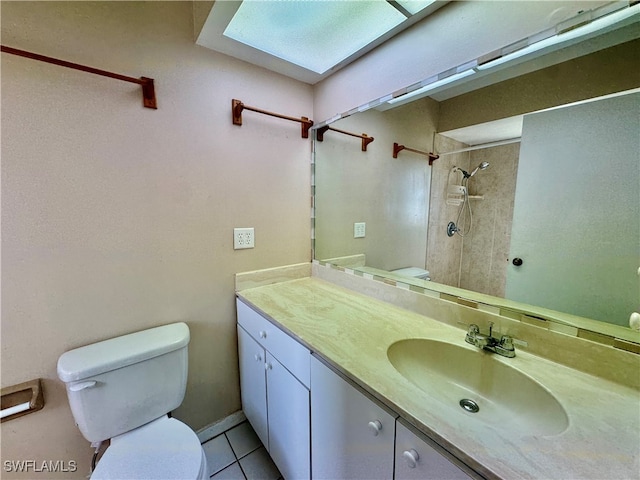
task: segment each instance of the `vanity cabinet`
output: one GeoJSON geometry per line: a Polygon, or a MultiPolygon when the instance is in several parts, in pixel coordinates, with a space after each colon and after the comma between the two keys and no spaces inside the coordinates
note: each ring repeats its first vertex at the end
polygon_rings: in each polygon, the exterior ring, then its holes
{"type": "Polygon", "coordinates": [[[310,478],[310,399],[309,388],[310,366],[310,351],[276,327],[242,302],[237,300],[238,327],[238,341],[241,393],[243,411],[283,476],[289,480],[310,478]]]}
{"type": "Polygon", "coordinates": [[[395,415],[383,408],[312,355],[311,360],[311,419],[312,479],[362,479],[393,479],[395,421],[395,415]]]}
{"type": "Polygon", "coordinates": [[[314,356],[308,349],[238,299],[238,341],[241,391],[243,411],[283,476],[288,480],[302,479],[327,480],[345,479],[380,480],[446,479],[465,480],[476,477],[475,473],[366,393],[314,356]]]}
{"type": "Polygon", "coordinates": [[[402,419],[398,419],[396,424],[395,469],[394,476],[395,480],[468,480],[476,477],[469,468],[461,464],[443,449],[405,423],[402,419]]]}

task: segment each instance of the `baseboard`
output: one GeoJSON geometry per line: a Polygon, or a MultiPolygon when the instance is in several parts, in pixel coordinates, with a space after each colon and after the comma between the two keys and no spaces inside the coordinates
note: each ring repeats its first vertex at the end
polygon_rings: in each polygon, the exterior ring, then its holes
{"type": "Polygon", "coordinates": [[[224,418],[213,423],[201,429],[196,432],[201,443],[203,443],[221,434],[246,420],[246,417],[241,409],[238,411],[233,413],[224,418]]]}

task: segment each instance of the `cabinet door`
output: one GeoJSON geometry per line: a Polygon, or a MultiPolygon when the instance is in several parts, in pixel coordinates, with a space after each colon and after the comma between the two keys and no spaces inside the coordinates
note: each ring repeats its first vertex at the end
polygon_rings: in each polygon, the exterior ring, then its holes
{"type": "Polygon", "coordinates": [[[286,369],[271,354],[267,353],[267,397],[269,424],[269,454],[286,480],[305,479],[310,479],[310,446],[309,391],[286,369]]]}
{"type": "Polygon", "coordinates": [[[472,477],[460,469],[469,467],[458,466],[444,456],[444,451],[437,445],[429,445],[428,440],[420,437],[398,421],[396,428],[395,480],[468,480],[472,477]]]}
{"type": "Polygon", "coordinates": [[[312,479],[359,479],[368,480],[393,478],[395,418],[390,414],[314,357],[311,358],[311,419],[312,479]]]}
{"type": "Polygon", "coordinates": [[[274,356],[302,383],[309,389],[309,360],[310,354],[309,350],[272,323],[238,299],[236,302],[237,306],[238,323],[263,347],[274,356]]]}
{"type": "Polygon", "coordinates": [[[265,360],[265,350],[241,327],[237,325],[241,393],[242,407],[247,418],[265,447],[269,448],[268,438],[265,360]]]}

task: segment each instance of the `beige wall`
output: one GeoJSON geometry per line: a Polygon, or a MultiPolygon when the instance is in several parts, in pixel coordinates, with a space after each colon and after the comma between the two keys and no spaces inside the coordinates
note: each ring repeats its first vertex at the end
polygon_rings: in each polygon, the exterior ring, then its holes
{"type": "Polygon", "coordinates": [[[174,321],[186,321],[191,331],[187,396],[175,415],[197,429],[240,409],[235,326],[233,273],[310,260],[309,225],[309,140],[302,140],[299,125],[245,111],[243,127],[231,125],[230,100],[237,97],[248,104],[294,116],[312,116],[312,87],[194,45],[192,2],[42,2],[2,2],[2,44],[129,75],[155,78],[159,109],[142,108],[140,87],[2,53],[2,387],[42,376],[47,404],[42,411],[2,424],[2,460],[76,460],[80,466],[75,478],[86,476],[92,451],[73,423],[63,385],[56,377],[56,360],[64,351],[102,339],[174,321]],[[233,251],[232,227],[256,227],[256,249],[233,251]]]}
{"type": "Polygon", "coordinates": [[[366,265],[387,270],[411,266],[424,268],[425,262],[430,180],[430,170],[426,157],[402,151],[395,160],[392,155],[394,142],[425,151],[431,151],[438,112],[438,104],[429,98],[399,108],[383,112],[371,110],[357,114],[332,124],[335,128],[359,134],[364,133],[375,138],[364,153],[359,139],[330,131],[325,133],[323,142],[316,142],[316,165],[315,172],[316,194],[316,258],[323,259],[355,254],[366,254],[366,265]],[[366,222],[366,237],[354,239],[354,222],[366,222]]]}
{"type": "Polygon", "coordinates": [[[527,74],[473,91],[441,102],[441,113],[438,127],[441,132],[531,112],[635,88],[640,85],[640,71],[637,67],[640,62],[640,40],[634,40],[527,74]]]}

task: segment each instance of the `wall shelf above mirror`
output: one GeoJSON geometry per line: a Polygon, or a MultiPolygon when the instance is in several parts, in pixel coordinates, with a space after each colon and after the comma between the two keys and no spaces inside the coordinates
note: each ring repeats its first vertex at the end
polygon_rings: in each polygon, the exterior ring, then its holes
{"type": "MultiPolygon", "coordinates": [[[[636,185],[640,184],[640,70],[640,5],[625,7],[634,11],[621,25],[533,59],[520,57],[513,73],[506,63],[492,80],[454,84],[406,102],[386,103],[390,99],[404,97],[399,91],[322,123],[353,131],[366,131],[377,139],[369,148],[366,163],[349,161],[355,155],[344,141],[334,136],[314,146],[314,258],[381,279],[433,292],[443,298],[472,300],[505,315],[548,321],[574,334],[589,332],[639,344],[640,333],[628,328],[630,315],[640,309],[640,199],[636,185]],[[456,167],[469,201],[454,206],[445,201],[452,168],[456,167]],[[406,155],[394,161],[390,147],[394,142],[441,156],[431,167],[420,155],[406,155]],[[413,266],[427,272],[432,281],[400,276],[393,271],[413,266]],[[353,223],[367,222],[366,238],[353,238],[353,223]],[[467,147],[521,137],[521,141],[483,148],[467,147]],[[453,221],[465,236],[447,234],[447,225],[453,221]],[[482,194],[483,202],[469,200],[482,194]],[[512,261],[517,257],[523,261],[518,267],[512,261]]],[[[404,92],[416,91],[415,84],[404,92]]]]}

